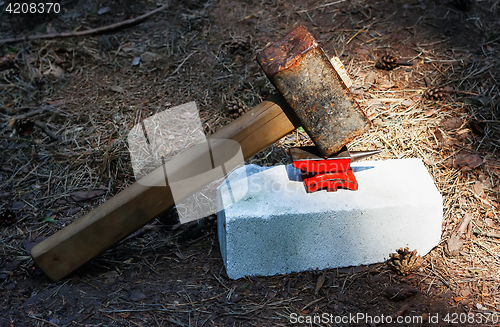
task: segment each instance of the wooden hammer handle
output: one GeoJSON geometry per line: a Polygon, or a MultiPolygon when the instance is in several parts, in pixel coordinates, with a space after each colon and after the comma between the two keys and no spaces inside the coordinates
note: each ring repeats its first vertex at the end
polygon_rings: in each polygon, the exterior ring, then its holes
{"type": "MultiPolygon", "coordinates": [[[[169,186],[165,186],[165,177],[163,167],[159,168],[144,177],[145,183],[135,183],[109,200],[32,248],[31,253],[34,260],[50,279],[56,281],[68,275],[102,252],[134,232],[158,215],[174,205],[174,200],[169,186]]],[[[245,160],[295,129],[299,125],[294,117],[288,117],[283,110],[287,105],[280,96],[263,102],[236,120],[210,136],[209,139],[231,139],[239,143],[245,160]]],[[[183,176],[189,176],[190,169],[196,170],[199,160],[207,153],[198,153],[189,149],[166,163],[169,172],[177,172],[183,176]]],[[[194,192],[214,180],[200,179],[196,184],[187,184],[187,192],[194,192]]]]}

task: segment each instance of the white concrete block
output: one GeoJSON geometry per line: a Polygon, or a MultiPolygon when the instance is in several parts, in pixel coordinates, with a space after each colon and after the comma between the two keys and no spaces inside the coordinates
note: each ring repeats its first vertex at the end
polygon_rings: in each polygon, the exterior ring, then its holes
{"type": "Polygon", "coordinates": [[[407,246],[412,250],[416,249],[420,255],[425,255],[440,242],[443,210],[441,197],[425,167],[420,159],[401,159],[395,160],[358,162],[352,165],[360,188],[354,191],[340,189],[336,192],[321,191],[313,193],[306,192],[300,177],[300,172],[291,166],[280,166],[265,168],[252,165],[241,168],[233,173],[241,179],[220,185],[218,192],[218,208],[226,208],[218,212],[218,232],[221,251],[228,277],[235,279],[249,275],[272,275],[309,270],[351,266],[383,262],[398,248],[407,246]],[[230,195],[235,192],[246,192],[239,202],[232,203],[230,195]],[[245,176],[254,173],[245,180],[245,176]]]}

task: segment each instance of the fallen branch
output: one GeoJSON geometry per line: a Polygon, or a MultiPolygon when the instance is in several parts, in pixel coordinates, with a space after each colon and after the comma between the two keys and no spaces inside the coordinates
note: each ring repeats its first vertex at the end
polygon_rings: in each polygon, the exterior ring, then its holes
{"type": "Polygon", "coordinates": [[[500,234],[496,233],[482,232],[481,230],[477,229],[475,229],[474,232],[475,235],[479,236],[483,236],[493,238],[500,238],[500,234]]]}
{"type": "Polygon", "coordinates": [[[48,105],[45,105],[41,106],[37,109],[24,114],[14,116],[13,119],[19,120],[34,116],[42,113],[52,108],[53,107],[48,105]]]}
{"type": "Polygon", "coordinates": [[[58,101],[47,105],[43,105],[39,107],[22,107],[12,109],[15,111],[20,111],[28,109],[31,109],[38,108],[36,110],[30,111],[26,113],[14,116],[11,118],[18,120],[23,119],[37,115],[54,108],[54,107],[59,106],[65,104],[65,102],[63,101],[58,101]]]}
{"type": "Polygon", "coordinates": [[[453,233],[447,241],[445,245],[445,252],[450,256],[454,256],[458,255],[464,243],[464,235],[466,232],[469,224],[472,218],[472,214],[466,213],[464,218],[458,229],[453,233]]]}
{"type": "Polygon", "coordinates": [[[117,23],[97,28],[84,31],[76,32],[54,33],[39,35],[35,35],[23,37],[15,38],[4,39],[0,40],[0,44],[15,43],[25,41],[47,39],[62,38],[71,37],[86,36],[101,33],[108,32],[120,28],[126,27],[137,24],[141,22],[147,18],[161,11],[166,9],[170,5],[166,4],[154,10],[140,16],[117,23]]]}
{"type": "Polygon", "coordinates": [[[61,138],[59,137],[49,130],[46,124],[39,121],[35,121],[34,124],[38,127],[53,140],[56,141],[61,141],[61,138]]]}

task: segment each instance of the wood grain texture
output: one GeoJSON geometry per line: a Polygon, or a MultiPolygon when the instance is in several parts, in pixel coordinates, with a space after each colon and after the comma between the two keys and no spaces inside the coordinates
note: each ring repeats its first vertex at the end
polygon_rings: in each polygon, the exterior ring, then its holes
{"type": "MultiPolygon", "coordinates": [[[[143,178],[145,183],[135,183],[109,200],[50,237],[33,247],[31,254],[34,260],[50,279],[56,281],[68,275],[101,253],[137,230],[161,213],[170,208],[175,204],[169,185],[165,186],[165,177],[163,167],[159,167],[143,178]]],[[[275,142],[299,126],[295,117],[287,117],[283,110],[288,111],[285,101],[280,97],[276,97],[260,104],[230,124],[210,136],[208,140],[225,139],[232,139],[239,143],[245,159],[250,157],[267,146],[275,142]]],[[[166,163],[167,170],[172,173],[176,180],[194,176],[193,172],[199,171],[200,159],[208,154],[190,148],[166,163]]],[[[184,192],[188,194],[203,187],[214,180],[217,176],[206,175],[209,177],[197,179],[194,183],[186,184],[184,192]]],[[[219,149],[217,153],[234,154],[234,149],[219,149]]]]}

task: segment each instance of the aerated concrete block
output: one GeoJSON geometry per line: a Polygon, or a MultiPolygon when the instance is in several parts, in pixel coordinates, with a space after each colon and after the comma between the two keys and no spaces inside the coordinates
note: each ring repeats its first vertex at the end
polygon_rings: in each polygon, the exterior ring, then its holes
{"type": "Polygon", "coordinates": [[[218,232],[221,251],[228,277],[235,279],[249,275],[272,275],[309,270],[353,266],[383,262],[398,248],[408,246],[410,250],[416,249],[420,255],[425,255],[440,242],[443,210],[441,197],[425,167],[420,159],[400,159],[396,160],[358,162],[352,165],[360,188],[356,191],[340,189],[336,192],[321,191],[313,193],[306,192],[300,177],[300,172],[291,166],[277,166],[268,169],[252,165],[243,167],[231,174],[229,183],[223,183],[218,190],[218,232]],[[235,198],[242,198],[237,203],[231,203],[235,198]]]}

